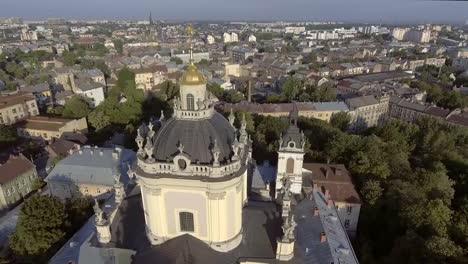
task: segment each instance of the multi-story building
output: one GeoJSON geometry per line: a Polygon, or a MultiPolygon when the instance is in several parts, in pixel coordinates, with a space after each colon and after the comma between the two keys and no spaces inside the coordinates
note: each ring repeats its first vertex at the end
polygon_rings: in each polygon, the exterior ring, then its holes
{"type": "Polygon", "coordinates": [[[248,40],[248,42],[256,42],[257,39],[256,38],[254,35],[249,35],[248,40]]]}
{"type": "Polygon", "coordinates": [[[80,119],[74,119],[56,118],[40,116],[35,116],[26,119],[18,123],[17,128],[17,132],[19,136],[24,137],[41,139],[46,140],[51,140],[54,138],[60,138],[64,132],[73,132],[82,134],[87,133],[88,129],[86,118],[84,117],[80,119]]]}
{"type": "Polygon", "coordinates": [[[466,58],[462,57],[458,57],[460,58],[455,58],[452,62],[452,66],[457,70],[463,71],[468,69],[468,57],[466,58]]]}
{"type": "Polygon", "coordinates": [[[234,32],[230,33],[225,32],[223,35],[223,42],[225,43],[238,42],[239,40],[238,34],[234,32]]]}
{"type": "Polygon", "coordinates": [[[255,55],[256,51],[253,49],[242,47],[234,46],[236,47],[232,47],[229,52],[230,52],[233,59],[238,62],[243,62],[248,58],[255,55]]]}
{"type": "Polygon", "coordinates": [[[389,97],[385,96],[378,98],[372,95],[350,98],[345,101],[348,106],[350,110],[351,121],[350,126],[350,130],[355,131],[360,131],[370,127],[379,125],[386,121],[389,109],[389,97]]]}
{"type": "Polygon", "coordinates": [[[23,28],[21,32],[20,37],[22,41],[34,41],[38,40],[38,35],[36,31],[33,31],[26,28],[23,28]]]}
{"type": "Polygon", "coordinates": [[[78,82],[77,81],[76,86],[75,94],[78,94],[88,98],[91,102],[91,106],[94,108],[101,104],[105,99],[105,87],[106,86],[101,83],[93,82],[78,82]]]}
{"type": "Polygon", "coordinates": [[[155,86],[161,83],[166,80],[168,70],[165,66],[155,65],[150,67],[132,70],[135,74],[135,82],[137,86],[138,89],[142,89],[146,91],[150,90],[155,86]]]}
{"type": "Polygon", "coordinates": [[[52,195],[61,199],[71,198],[75,195],[101,197],[109,195],[115,183],[116,178],[126,186],[129,180],[127,172],[129,166],[135,159],[135,153],[129,149],[111,148],[84,147],[77,150],[56,164],[45,180],[48,184],[50,192],[52,195]]]}
{"type": "Polygon", "coordinates": [[[404,34],[404,38],[405,40],[417,43],[428,43],[431,39],[431,31],[429,30],[410,30],[404,34]]]}
{"type": "Polygon", "coordinates": [[[206,38],[206,43],[210,45],[214,44],[215,43],[215,39],[212,35],[208,35],[206,38]]]}
{"type": "Polygon", "coordinates": [[[350,173],[343,164],[332,164],[310,163],[303,163],[303,174],[305,179],[311,182],[310,186],[314,185],[328,193],[330,197],[334,200],[336,209],[341,221],[349,235],[353,237],[356,235],[360,212],[362,202],[354,186],[350,173]]]}
{"type": "Polygon", "coordinates": [[[392,36],[397,40],[402,41],[404,39],[405,35],[409,30],[408,28],[394,28],[392,31],[392,36]]]}
{"type": "Polygon", "coordinates": [[[290,26],[292,27],[286,27],[285,29],[285,33],[288,34],[293,34],[298,35],[305,31],[306,29],[306,28],[302,26],[296,27],[290,26]]]}
{"type": "Polygon", "coordinates": [[[427,58],[425,61],[425,65],[433,65],[437,67],[441,67],[445,65],[446,59],[444,58],[427,58]]]}
{"type": "Polygon", "coordinates": [[[35,96],[30,93],[17,93],[12,95],[0,96],[0,125],[10,125],[29,117],[38,115],[39,111],[35,96]]]}
{"type": "Polygon", "coordinates": [[[15,205],[29,194],[32,190],[34,181],[37,179],[37,174],[35,166],[33,163],[21,154],[18,156],[12,156],[4,163],[0,165],[0,210],[5,210],[15,205]]]}

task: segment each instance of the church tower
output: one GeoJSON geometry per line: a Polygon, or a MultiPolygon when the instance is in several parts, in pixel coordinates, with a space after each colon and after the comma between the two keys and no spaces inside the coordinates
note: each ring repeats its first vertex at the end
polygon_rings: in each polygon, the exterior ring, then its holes
{"type": "Polygon", "coordinates": [[[291,182],[290,190],[293,194],[297,194],[301,193],[302,185],[302,176],[303,160],[305,152],[305,138],[303,132],[301,132],[297,125],[298,115],[298,110],[296,105],[294,103],[294,108],[289,117],[289,122],[290,122],[288,130],[280,136],[279,144],[278,159],[276,182],[276,198],[278,195],[279,191],[283,186],[284,179],[286,178],[291,182]]]}
{"type": "MultiPolygon", "coordinates": [[[[143,208],[145,212],[146,232],[149,241],[154,245],[161,244],[171,239],[188,234],[204,242],[217,251],[226,252],[235,248],[242,242],[242,209],[247,200],[247,170],[250,159],[251,142],[246,135],[244,122],[239,132],[220,114],[215,111],[214,102],[208,95],[206,87],[206,79],[193,63],[193,47],[190,39],[190,63],[180,82],[180,97],[175,100],[173,117],[166,120],[161,118],[161,127],[156,133],[151,125],[143,125],[138,130],[136,141],[138,146],[137,161],[133,167],[142,195],[143,208]]],[[[190,26],[189,33],[193,31],[190,26]]]]}

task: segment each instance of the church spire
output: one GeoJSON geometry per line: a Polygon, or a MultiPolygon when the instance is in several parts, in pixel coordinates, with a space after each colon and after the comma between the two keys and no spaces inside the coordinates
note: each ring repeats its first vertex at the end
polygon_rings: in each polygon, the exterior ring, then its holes
{"type": "Polygon", "coordinates": [[[190,49],[189,47],[190,57],[190,61],[189,59],[190,65],[194,65],[193,52],[193,44],[192,40],[193,36],[193,28],[192,24],[188,24],[190,25],[187,28],[187,32],[189,36],[189,41],[190,49]]]}
{"type": "Polygon", "coordinates": [[[152,13],[150,10],[149,15],[149,25],[153,25],[152,13]]]}

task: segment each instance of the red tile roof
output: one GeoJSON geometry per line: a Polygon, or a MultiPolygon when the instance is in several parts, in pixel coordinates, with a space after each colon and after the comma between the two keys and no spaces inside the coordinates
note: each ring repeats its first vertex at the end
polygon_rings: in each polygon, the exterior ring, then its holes
{"type": "Polygon", "coordinates": [[[18,156],[11,156],[5,163],[1,164],[0,165],[0,184],[2,184],[7,183],[19,176],[31,170],[35,169],[35,168],[32,162],[26,158],[21,154],[18,156]]]}
{"type": "Polygon", "coordinates": [[[360,204],[361,200],[353,184],[351,175],[343,164],[332,164],[310,163],[304,163],[302,167],[312,173],[304,173],[304,183],[307,185],[317,184],[319,188],[324,188],[329,191],[332,200],[339,202],[355,203],[360,204]]]}

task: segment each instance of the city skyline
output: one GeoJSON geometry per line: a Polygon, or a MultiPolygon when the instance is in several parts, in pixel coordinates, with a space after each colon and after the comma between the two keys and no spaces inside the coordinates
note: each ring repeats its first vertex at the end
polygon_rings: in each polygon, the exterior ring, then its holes
{"type": "Polygon", "coordinates": [[[288,2],[277,0],[266,1],[262,0],[251,1],[243,0],[232,2],[227,2],[207,0],[184,0],[167,3],[160,1],[138,0],[130,2],[119,0],[115,1],[107,0],[94,1],[86,0],[71,3],[55,0],[44,0],[39,3],[31,0],[17,0],[19,1],[2,3],[3,7],[0,11],[0,17],[22,17],[26,20],[42,20],[50,17],[80,20],[115,19],[146,19],[151,10],[154,20],[192,21],[190,20],[204,21],[216,20],[221,21],[243,20],[248,21],[274,21],[278,20],[291,21],[331,21],[381,23],[463,23],[468,19],[468,15],[464,11],[468,10],[468,1],[412,1],[398,0],[394,1],[384,0],[371,1],[367,0],[353,0],[349,1],[339,0],[321,0],[317,1],[295,0],[288,2]],[[265,12],[257,12],[261,9],[265,12]]]}

